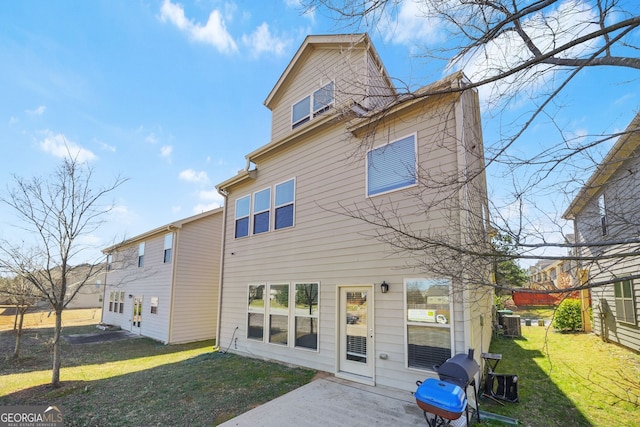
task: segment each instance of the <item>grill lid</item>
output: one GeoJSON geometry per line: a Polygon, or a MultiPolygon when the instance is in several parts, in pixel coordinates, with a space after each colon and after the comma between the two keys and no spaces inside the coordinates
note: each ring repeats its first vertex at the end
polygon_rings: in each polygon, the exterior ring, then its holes
{"type": "Polygon", "coordinates": [[[458,354],[450,358],[437,369],[440,380],[452,383],[464,389],[473,381],[475,376],[479,371],[479,366],[473,357],[474,351],[473,349],[469,349],[469,354],[458,354]]]}

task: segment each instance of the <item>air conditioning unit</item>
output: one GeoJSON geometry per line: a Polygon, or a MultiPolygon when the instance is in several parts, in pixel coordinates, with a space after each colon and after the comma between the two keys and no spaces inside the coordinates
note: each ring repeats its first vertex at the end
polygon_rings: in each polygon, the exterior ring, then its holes
{"type": "Polygon", "coordinates": [[[502,317],[504,332],[504,336],[515,337],[521,337],[521,319],[519,315],[507,315],[502,317]]]}

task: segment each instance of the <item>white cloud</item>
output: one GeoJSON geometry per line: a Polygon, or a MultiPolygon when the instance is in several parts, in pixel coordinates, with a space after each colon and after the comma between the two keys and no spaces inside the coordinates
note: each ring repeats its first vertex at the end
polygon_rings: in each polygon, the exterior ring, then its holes
{"type": "Polygon", "coordinates": [[[192,169],[187,169],[179,173],[179,179],[189,182],[201,183],[205,183],[209,181],[208,174],[204,171],[198,172],[192,169]]]}
{"type": "Polygon", "coordinates": [[[145,141],[151,144],[156,144],[158,141],[154,133],[150,133],[145,139],[145,141]]]}
{"type": "Polygon", "coordinates": [[[408,0],[400,3],[396,16],[392,17],[388,14],[382,17],[382,22],[387,24],[382,26],[382,30],[385,34],[385,41],[397,44],[403,44],[413,46],[416,42],[423,43],[432,43],[437,41],[441,41],[444,35],[441,30],[442,26],[438,20],[426,16],[424,2],[417,0],[408,0]]]}
{"type": "Polygon", "coordinates": [[[25,112],[30,115],[43,115],[46,110],[46,106],[42,105],[41,105],[32,110],[26,110],[25,112]]]}
{"type": "Polygon", "coordinates": [[[310,19],[313,24],[315,21],[315,17],[316,7],[312,5],[308,7],[304,5],[302,0],[285,0],[285,4],[289,7],[291,7],[304,12],[302,16],[304,16],[310,19]]]}
{"type": "Polygon", "coordinates": [[[71,141],[67,140],[63,134],[54,134],[50,131],[46,131],[46,136],[39,144],[41,149],[46,152],[60,158],[71,157],[77,158],[78,161],[83,162],[96,160],[97,156],[92,152],[71,141]]]}
{"type": "Polygon", "coordinates": [[[201,190],[199,193],[199,199],[205,201],[221,200],[222,198],[218,192],[214,189],[210,190],[201,190]]]}
{"type": "Polygon", "coordinates": [[[96,138],[94,138],[94,142],[98,144],[103,151],[116,152],[116,147],[103,142],[104,141],[101,141],[96,138]]]}
{"type": "Polygon", "coordinates": [[[242,41],[251,51],[252,57],[257,57],[264,53],[271,53],[281,57],[285,52],[286,47],[290,44],[290,40],[280,38],[271,34],[267,23],[262,23],[251,35],[242,35],[242,41]]]}
{"type": "Polygon", "coordinates": [[[223,53],[232,53],[237,51],[237,45],[227,30],[225,22],[220,11],[214,9],[210,14],[207,22],[204,26],[194,22],[186,17],[183,7],[179,4],[175,4],[168,0],[164,0],[160,13],[160,19],[164,22],[170,22],[179,29],[187,34],[190,39],[202,43],[208,44],[213,46],[219,51],[223,53]]]}
{"type": "Polygon", "coordinates": [[[13,125],[17,123],[18,123],[19,119],[13,116],[12,115],[9,119],[9,125],[13,125]]]}
{"type": "Polygon", "coordinates": [[[162,157],[170,157],[171,153],[172,155],[173,147],[169,145],[168,145],[166,146],[161,147],[160,152],[162,157]]]}

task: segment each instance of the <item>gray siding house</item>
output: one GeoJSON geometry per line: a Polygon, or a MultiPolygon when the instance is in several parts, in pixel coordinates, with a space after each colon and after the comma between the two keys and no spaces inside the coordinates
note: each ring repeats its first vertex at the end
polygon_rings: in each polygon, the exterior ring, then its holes
{"type": "Polygon", "coordinates": [[[416,380],[435,375],[433,366],[474,347],[477,361],[490,346],[492,289],[474,288],[464,277],[431,276],[411,266],[406,254],[395,250],[391,244],[375,237],[381,228],[349,215],[348,211],[391,205],[397,218],[417,233],[426,230],[448,233],[463,241],[475,230],[483,230],[487,207],[480,120],[477,92],[470,90],[448,92],[443,89],[461,87],[465,76],[456,73],[425,89],[443,90],[439,95],[404,98],[397,94],[367,34],[307,37],[264,102],[272,113],[271,141],[247,155],[247,168],[215,187],[225,196],[219,334],[219,346],[231,352],[326,371],[346,379],[414,391],[416,380]],[[437,176],[469,176],[448,209],[438,209],[436,201],[444,196],[441,190],[422,186],[417,171],[429,171],[437,176]],[[430,213],[417,208],[416,195],[435,202],[430,213]]]}
{"type": "Polygon", "coordinates": [[[563,217],[574,221],[575,234],[580,256],[586,258],[581,263],[580,269],[585,272],[590,285],[594,286],[591,290],[593,314],[593,331],[605,341],[614,342],[635,351],[640,351],[640,330],[638,322],[640,311],[638,304],[640,297],[640,257],[638,253],[640,232],[640,113],[632,121],[564,213],[563,217]]]}
{"type": "Polygon", "coordinates": [[[222,222],[222,209],[215,209],[168,224],[137,236],[103,250],[107,257],[107,272],[105,276],[105,294],[102,309],[102,322],[166,343],[181,343],[215,338],[216,329],[220,270],[220,253],[222,222]]]}

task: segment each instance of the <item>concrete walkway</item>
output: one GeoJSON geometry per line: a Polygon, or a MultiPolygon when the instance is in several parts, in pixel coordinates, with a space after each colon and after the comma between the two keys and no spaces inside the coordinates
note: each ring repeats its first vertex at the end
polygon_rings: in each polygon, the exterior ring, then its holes
{"type": "Polygon", "coordinates": [[[368,386],[328,376],[311,382],[293,391],[249,411],[220,425],[224,427],[242,426],[281,427],[296,426],[315,427],[348,426],[352,427],[379,426],[428,426],[423,412],[417,405],[412,393],[395,389],[368,386]]]}
{"type": "Polygon", "coordinates": [[[110,331],[93,333],[63,336],[71,345],[81,344],[86,344],[122,340],[136,338],[140,338],[140,335],[131,333],[132,332],[121,330],[114,331],[110,331]]]}

